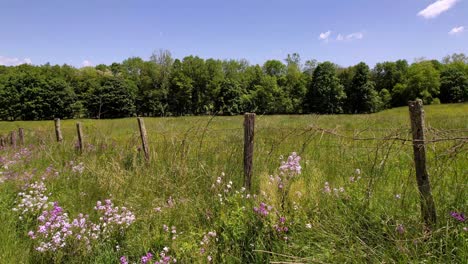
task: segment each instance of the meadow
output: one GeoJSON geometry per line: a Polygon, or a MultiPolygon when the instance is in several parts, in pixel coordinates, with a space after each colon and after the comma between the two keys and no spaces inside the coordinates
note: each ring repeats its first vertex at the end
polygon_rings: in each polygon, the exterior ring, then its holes
{"type": "Polygon", "coordinates": [[[402,107],[364,115],[296,115],[256,116],[253,186],[250,194],[243,187],[243,116],[145,118],[150,148],[150,162],[144,161],[136,118],[101,120],[62,120],[63,143],[56,143],[53,121],[0,122],[0,135],[21,127],[25,129],[25,147],[14,149],[7,147],[0,150],[0,263],[174,263],[337,263],[465,263],[468,258],[468,227],[464,214],[468,208],[468,155],[466,141],[468,130],[468,104],[425,105],[428,144],[427,149],[428,167],[438,218],[437,224],[430,229],[424,226],[421,216],[414,168],[408,107],[402,107]],[[81,154],[75,147],[77,138],[75,125],[77,121],[83,123],[85,151],[81,154]]]}

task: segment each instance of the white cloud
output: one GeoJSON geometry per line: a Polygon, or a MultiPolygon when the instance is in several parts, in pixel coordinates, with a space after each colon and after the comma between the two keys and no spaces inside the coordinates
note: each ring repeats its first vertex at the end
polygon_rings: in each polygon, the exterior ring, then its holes
{"type": "Polygon", "coordinates": [[[357,39],[359,40],[364,38],[364,33],[362,32],[357,32],[349,34],[346,36],[346,40],[352,40],[357,39]]]}
{"type": "Polygon", "coordinates": [[[85,67],[93,66],[93,63],[92,62],[88,60],[84,60],[82,63],[82,66],[85,67]]]}
{"type": "Polygon", "coordinates": [[[364,33],[362,32],[356,32],[346,35],[338,34],[337,38],[336,36],[336,41],[341,42],[341,41],[345,41],[360,40],[364,38],[364,33]]]}
{"type": "Polygon", "coordinates": [[[319,35],[319,39],[321,40],[328,41],[329,38],[331,34],[331,33],[330,29],[329,31],[322,33],[319,35]]]}
{"type": "Polygon", "coordinates": [[[32,62],[30,58],[28,58],[20,59],[15,57],[11,58],[11,57],[0,56],[0,65],[9,66],[15,66],[23,64],[32,64],[32,62]]]}
{"type": "Polygon", "coordinates": [[[465,29],[464,26],[458,26],[460,27],[456,27],[452,29],[449,32],[450,35],[455,35],[460,34],[465,31],[463,30],[465,29]]]}
{"type": "Polygon", "coordinates": [[[434,18],[453,7],[459,0],[437,0],[437,1],[428,6],[424,9],[419,12],[418,15],[428,19],[434,18]]]}

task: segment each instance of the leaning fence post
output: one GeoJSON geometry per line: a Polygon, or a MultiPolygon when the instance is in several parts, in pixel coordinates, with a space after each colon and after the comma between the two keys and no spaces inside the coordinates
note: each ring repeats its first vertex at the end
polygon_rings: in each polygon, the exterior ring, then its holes
{"type": "Polygon", "coordinates": [[[59,118],[55,118],[54,121],[55,126],[55,130],[56,138],[57,142],[62,142],[63,139],[61,129],[61,125],[60,120],[59,118]]]}
{"type": "Polygon", "coordinates": [[[144,120],[140,117],[137,118],[138,122],[139,128],[142,144],[142,147],[144,152],[145,158],[148,161],[150,159],[148,142],[147,139],[147,132],[145,127],[144,120]]]}
{"type": "Polygon", "coordinates": [[[421,213],[424,220],[428,227],[429,227],[436,223],[436,210],[433,198],[431,192],[429,177],[426,167],[426,159],[425,132],[424,113],[422,100],[418,99],[418,100],[409,102],[409,108],[411,123],[413,142],[413,147],[416,176],[419,192],[420,193],[421,213]]]}
{"type": "Polygon", "coordinates": [[[83,152],[83,137],[82,126],[80,122],[77,122],[76,124],[78,139],[78,148],[80,152],[83,152]]]}
{"type": "Polygon", "coordinates": [[[245,113],[244,118],[244,186],[249,192],[251,189],[251,184],[253,168],[253,161],[254,143],[255,113],[245,113]]]}
{"type": "Polygon", "coordinates": [[[23,128],[19,128],[18,131],[19,138],[19,142],[21,146],[24,146],[24,130],[23,128]]]}
{"type": "Polygon", "coordinates": [[[17,136],[16,131],[11,131],[10,136],[10,143],[13,148],[16,148],[17,144],[17,136]]]}

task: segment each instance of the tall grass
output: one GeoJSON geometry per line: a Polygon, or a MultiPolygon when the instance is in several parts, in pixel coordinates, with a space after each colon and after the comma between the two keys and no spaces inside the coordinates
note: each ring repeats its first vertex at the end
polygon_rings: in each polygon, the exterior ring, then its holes
{"type": "MultiPolygon", "coordinates": [[[[419,199],[414,174],[411,143],[399,140],[355,140],[351,138],[381,138],[390,134],[409,139],[409,120],[407,108],[398,108],[371,115],[289,116],[257,116],[255,142],[253,192],[257,198],[246,199],[246,194],[241,192],[243,140],[242,117],[213,117],[145,118],[150,144],[151,162],[146,164],[141,151],[136,119],[96,120],[82,120],[87,150],[81,155],[73,149],[76,139],[75,120],[62,120],[64,143],[54,143],[53,121],[23,122],[0,122],[0,135],[23,126],[26,131],[26,143],[30,148],[33,156],[7,169],[19,174],[0,183],[0,263],[117,263],[122,255],[136,262],[147,252],[159,253],[166,245],[181,263],[207,263],[209,255],[214,263],[265,263],[269,262],[304,263],[410,263],[462,263],[468,259],[468,232],[464,231],[468,224],[452,219],[450,212],[467,212],[468,154],[462,141],[445,141],[430,143],[428,147],[428,168],[438,215],[438,224],[428,233],[420,219],[419,199]],[[66,251],[49,255],[34,251],[34,243],[26,234],[36,223],[23,224],[12,209],[25,180],[24,173],[34,173],[33,179],[38,179],[51,164],[60,175],[45,180],[52,201],[57,201],[71,216],[83,212],[91,214],[96,201],[110,198],[117,204],[131,208],[137,219],[122,239],[100,243],[89,253],[66,251]],[[280,156],[286,157],[294,150],[301,156],[302,173],[288,182],[288,193],[279,192],[269,175],[279,175],[280,156]],[[274,212],[266,218],[258,217],[252,209],[261,202],[272,204],[274,212]],[[218,237],[202,255],[200,242],[208,231],[216,231],[218,237]],[[290,230],[280,234],[271,228],[284,215],[290,230]],[[83,162],[85,169],[83,174],[72,173],[69,161],[83,162]],[[162,230],[164,225],[177,227],[177,239],[162,230]],[[223,185],[217,185],[216,180],[224,172],[223,185]],[[232,181],[232,191],[224,192],[228,181],[232,181]],[[281,195],[286,195],[286,205],[281,209],[281,195]],[[324,191],[326,181],[331,189],[331,194],[324,191]]],[[[468,104],[454,105],[437,105],[425,107],[429,138],[467,137],[468,104]]],[[[0,150],[1,157],[11,157],[16,150],[0,150]]]]}

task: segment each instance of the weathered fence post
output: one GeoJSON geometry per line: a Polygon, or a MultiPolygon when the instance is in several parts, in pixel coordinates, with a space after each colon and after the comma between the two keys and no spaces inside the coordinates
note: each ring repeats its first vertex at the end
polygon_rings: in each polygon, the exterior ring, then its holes
{"type": "Polygon", "coordinates": [[[17,136],[16,131],[11,131],[10,134],[10,145],[14,148],[18,147],[17,146],[17,136]]]}
{"type": "Polygon", "coordinates": [[[6,142],[4,137],[3,136],[2,134],[0,137],[0,147],[6,147],[6,142]]]}
{"type": "Polygon", "coordinates": [[[61,129],[61,125],[60,120],[59,118],[55,118],[54,121],[55,126],[55,130],[56,138],[57,142],[62,142],[63,140],[61,129]]]}
{"type": "Polygon", "coordinates": [[[253,163],[254,143],[255,113],[245,113],[244,118],[244,186],[249,192],[251,189],[251,183],[253,171],[253,163]]]}
{"type": "Polygon", "coordinates": [[[19,138],[19,142],[21,146],[24,146],[24,130],[23,128],[19,128],[18,131],[19,138]]]}
{"type": "Polygon", "coordinates": [[[142,147],[144,152],[145,158],[148,162],[150,158],[149,149],[147,138],[147,132],[145,127],[144,120],[140,117],[137,118],[138,122],[139,128],[142,144],[142,147]]]}
{"type": "Polygon", "coordinates": [[[82,126],[80,122],[77,122],[76,124],[78,139],[78,148],[80,152],[83,152],[84,148],[82,147],[84,146],[83,143],[83,137],[82,126]]]}
{"type": "Polygon", "coordinates": [[[426,159],[425,132],[424,113],[422,100],[409,101],[409,108],[411,123],[413,142],[413,149],[417,183],[420,195],[421,213],[424,220],[428,227],[429,227],[436,223],[436,210],[433,198],[431,192],[429,177],[426,167],[426,159]]]}

